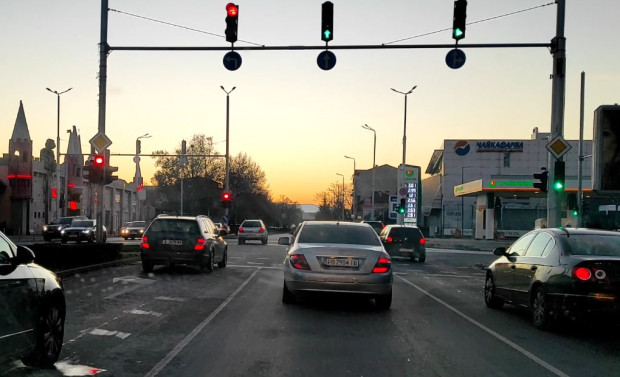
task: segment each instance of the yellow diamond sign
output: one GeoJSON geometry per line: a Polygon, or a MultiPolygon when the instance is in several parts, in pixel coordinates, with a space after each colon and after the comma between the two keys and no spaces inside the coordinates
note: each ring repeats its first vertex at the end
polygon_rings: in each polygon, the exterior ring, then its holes
{"type": "Polygon", "coordinates": [[[547,150],[552,154],[558,159],[568,152],[571,148],[571,146],[562,136],[558,135],[549,142],[546,146],[547,150]]]}
{"type": "Polygon", "coordinates": [[[97,153],[101,153],[112,144],[111,140],[103,133],[99,132],[92,138],[89,141],[91,145],[95,149],[97,153]]]}

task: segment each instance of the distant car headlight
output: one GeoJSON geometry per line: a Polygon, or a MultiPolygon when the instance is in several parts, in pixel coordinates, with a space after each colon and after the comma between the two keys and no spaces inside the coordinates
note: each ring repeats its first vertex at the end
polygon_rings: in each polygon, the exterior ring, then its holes
{"type": "Polygon", "coordinates": [[[44,232],[48,230],[47,226],[44,225],[42,228],[42,229],[44,232]]]}
{"type": "Polygon", "coordinates": [[[65,229],[61,230],[60,234],[61,232],[61,234],[65,234],[65,230],[63,230],[65,229]]]}
{"type": "Polygon", "coordinates": [[[87,234],[88,234],[92,231],[88,229],[84,230],[83,229],[82,233],[87,234]]]}
{"type": "Polygon", "coordinates": [[[143,234],[144,232],[143,228],[142,230],[141,228],[139,231],[140,234],[143,234]]]}
{"type": "Polygon", "coordinates": [[[121,229],[121,234],[127,234],[128,232],[128,230],[126,229],[121,229]]]}

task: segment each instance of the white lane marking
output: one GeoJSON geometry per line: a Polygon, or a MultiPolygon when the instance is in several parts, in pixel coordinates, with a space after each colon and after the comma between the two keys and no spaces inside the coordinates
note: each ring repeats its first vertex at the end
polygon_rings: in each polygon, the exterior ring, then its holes
{"type": "Polygon", "coordinates": [[[155,312],[151,311],[147,311],[135,309],[131,309],[133,310],[129,310],[123,311],[126,313],[140,315],[150,315],[158,317],[162,316],[162,313],[155,312]]]}
{"type": "Polygon", "coordinates": [[[254,265],[264,265],[264,263],[252,262],[246,262],[247,264],[254,265]]]}
{"type": "Polygon", "coordinates": [[[430,293],[414,283],[398,275],[396,277],[436,301],[464,319],[505,344],[514,349],[528,358],[557,376],[564,377],[569,377],[567,374],[556,368],[525,349],[514,343],[505,337],[483,325],[460,311],[439,298],[430,293]]]}
{"type": "Polygon", "coordinates": [[[110,331],[103,329],[99,329],[97,328],[90,331],[89,334],[93,335],[102,336],[113,336],[117,337],[121,339],[124,339],[130,336],[132,334],[116,331],[110,331]]]}
{"type": "MultiPolygon", "coordinates": [[[[471,275],[467,275],[447,274],[436,274],[424,273],[420,273],[417,275],[424,277],[444,277],[465,278],[476,278],[476,279],[485,277],[484,276],[484,274],[471,275]]],[[[410,270],[410,272],[417,272],[414,270],[410,270]]]]}
{"type": "Polygon", "coordinates": [[[113,278],[113,283],[121,282],[126,283],[148,284],[151,284],[155,282],[155,280],[136,277],[134,276],[125,276],[121,277],[113,278]]]}
{"type": "Polygon", "coordinates": [[[154,298],[157,300],[168,301],[184,302],[185,300],[184,298],[174,297],[159,296],[154,298]]]}
{"type": "Polygon", "coordinates": [[[138,289],[141,288],[141,285],[135,285],[130,287],[129,287],[116,292],[110,295],[104,297],[104,299],[112,299],[117,297],[125,293],[127,293],[138,289]]]}
{"type": "Polygon", "coordinates": [[[230,259],[244,259],[244,257],[232,256],[227,257],[230,259]]]}
{"type": "Polygon", "coordinates": [[[268,260],[271,258],[262,257],[258,257],[254,259],[261,260],[268,260]]]}
{"type": "Polygon", "coordinates": [[[152,377],[158,375],[184,348],[212,321],[243,289],[256,275],[260,271],[260,267],[252,273],[238,288],[207,317],[180,342],[161,360],[147,373],[145,377],[152,377]]]}
{"type": "Polygon", "coordinates": [[[469,250],[449,249],[444,249],[426,248],[427,253],[428,252],[435,253],[456,254],[465,254],[482,255],[486,255],[493,256],[493,255],[492,251],[473,251],[469,250]]]}
{"type": "Polygon", "coordinates": [[[268,269],[281,270],[281,267],[267,266],[242,265],[227,265],[227,269],[228,267],[237,268],[245,268],[264,269],[268,269]]]}

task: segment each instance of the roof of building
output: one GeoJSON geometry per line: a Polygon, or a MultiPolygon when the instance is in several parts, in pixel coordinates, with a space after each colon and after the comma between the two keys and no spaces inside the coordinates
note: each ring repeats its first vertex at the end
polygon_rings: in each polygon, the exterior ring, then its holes
{"type": "Polygon", "coordinates": [[[22,101],[20,99],[20,104],[12,135],[11,140],[31,140],[30,137],[27,123],[24,110],[22,101]]]}

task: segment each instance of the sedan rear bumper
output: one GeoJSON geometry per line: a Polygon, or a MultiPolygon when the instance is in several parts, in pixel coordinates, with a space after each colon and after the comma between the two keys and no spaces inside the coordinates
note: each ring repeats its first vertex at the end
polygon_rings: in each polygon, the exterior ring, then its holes
{"type": "Polygon", "coordinates": [[[554,303],[561,313],[569,316],[574,315],[604,315],[602,316],[612,315],[616,318],[620,313],[620,295],[612,293],[596,293],[587,295],[575,294],[549,294],[554,303]]]}
{"type": "Polygon", "coordinates": [[[393,277],[391,272],[380,274],[361,275],[347,274],[339,275],[333,274],[309,272],[290,269],[285,271],[284,279],[287,287],[290,291],[309,291],[349,293],[375,295],[382,295],[389,294],[392,290],[392,285],[393,277]]]}

